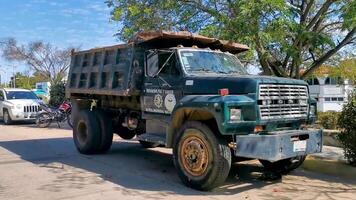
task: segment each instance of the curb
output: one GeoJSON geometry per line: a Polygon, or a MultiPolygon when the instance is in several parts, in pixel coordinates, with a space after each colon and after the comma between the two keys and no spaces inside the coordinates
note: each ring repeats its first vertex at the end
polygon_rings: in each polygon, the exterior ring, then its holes
{"type": "Polygon", "coordinates": [[[306,170],[335,176],[340,177],[346,178],[354,180],[356,179],[356,167],[351,166],[346,163],[346,162],[334,160],[329,160],[318,157],[312,156],[308,156],[301,167],[306,170]]]}

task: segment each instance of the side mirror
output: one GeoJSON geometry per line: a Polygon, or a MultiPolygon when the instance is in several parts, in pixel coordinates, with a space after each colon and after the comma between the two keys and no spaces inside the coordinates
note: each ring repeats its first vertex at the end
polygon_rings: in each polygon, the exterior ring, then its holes
{"type": "Polygon", "coordinates": [[[2,96],[0,96],[0,101],[4,101],[4,97],[2,96]]]}

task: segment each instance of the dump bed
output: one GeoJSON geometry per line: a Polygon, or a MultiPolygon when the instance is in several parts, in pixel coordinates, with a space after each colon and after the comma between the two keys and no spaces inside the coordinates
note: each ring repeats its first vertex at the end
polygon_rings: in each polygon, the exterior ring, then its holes
{"type": "Polygon", "coordinates": [[[140,54],[139,48],[134,48],[134,44],[125,44],[121,45],[117,45],[103,48],[98,48],[85,51],[72,52],[71,63],[68,79],[67,89],[66,92],[68,97],[74,96],[91,95],[102,95],[127,96],[137,94],[140,90],[140,84],[137,85],[137,81],[141,80],[140,76],[141,76],[143,68],[143,55],[139,56],[140,54]]]}
{"type": "Polygon", "coordinates": [[[72,52],[71,64],[68,77],[68,82],[66,92],[67,98],[96,95],[127,96],[137,95],[141,92],[144,67],[144,53],[146,49],[167,48],[181,46],[197,46],[201,48],[219,49],[222,51],[228,51],[235,54],[245,51],[249,49],[246,45],[240,44],[234,42],[215,39],[184,31],[179,32],[159,31],[148,31],[138,33],[130,40],[128,44],[117,45],[108,47],[91,49],[91,50],[72,52]]]}

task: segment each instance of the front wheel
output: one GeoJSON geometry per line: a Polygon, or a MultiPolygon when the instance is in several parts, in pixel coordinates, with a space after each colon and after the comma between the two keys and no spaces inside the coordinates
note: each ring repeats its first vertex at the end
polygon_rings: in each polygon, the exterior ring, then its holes
{"type": "Polygon", "coordinates": [[[307,156],[299,156],[291,158],[280,160],[281,161],[272,162],[265,160],[259,160],[260,162],[266,170],[276,173],[282,174],[286,174],[292,171],[302,165],[306,157],[307,156]]]}
{"type": "Polygon", "coordinates": [[[37,115],[36,120],[36,125],[41,128],[45,128],[49,126],[50,125],[52,121],[51,117],[49,113],[41,113],[37,115]]]}
{"type": "Polygon", "coordinates": [[[227,177],[229,173],[231,165],[231,152],[227,145],[227,142],[222,139],[217,137],[208,126],[200,122],[194,121],[186,122],[178,132],[173,150],[174,163],[180,177],[184,184],[195,189],[207,191],[216,187],[223,183],[227,177]]]}
{"type": "Polygon", "coordinates": [[[9,113],[8,110],[4,110],[3,115],[3,120],[5,125],[9,125],[13,123],[11,122],[13,122],[9,113]]]}

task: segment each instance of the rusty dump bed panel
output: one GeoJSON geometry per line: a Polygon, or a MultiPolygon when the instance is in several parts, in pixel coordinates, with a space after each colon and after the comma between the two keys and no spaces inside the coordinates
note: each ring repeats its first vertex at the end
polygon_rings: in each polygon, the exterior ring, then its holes
{"type": "Polygon", "coordinates": [[[109,47],[92,49],[87,51],[74,52],[72,56],[66,92],[67,97],[96,94],[96,95],[101,95],[126,96],[130,96],[138,93],[141,88],[137,85],[141,78],[143,67],[143,56],[137,47],[135,53],[134,51],[133,45],[123,44],[125,45],[118,45],[109,47]],[[135,55],[138,58],[134,58],[135,55]]]}

